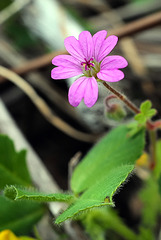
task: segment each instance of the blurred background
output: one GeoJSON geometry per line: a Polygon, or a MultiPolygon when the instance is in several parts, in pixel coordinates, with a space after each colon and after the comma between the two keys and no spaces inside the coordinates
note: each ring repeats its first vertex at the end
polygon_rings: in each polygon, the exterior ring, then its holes
{"type": "MultiPolygon", "coordinates": [[[[64,39],[69,36],[73,36],[77,37],[82,30],[88,30],[93,34],[98,31],[103,29],[107,30],[109,34],[116,34],[119,38],[119,42],[111,54],[118,54],[123,56],[129,61],[129,66],[123,70],[125,74],[125,79],[113,85],[130,98],[138,107],[142,100],[150,99],[153,103],[153,107],[158,108],[158,118],[161,114],[161,13],[161,0],[44,0],[0,0],[0,65],[11,69],[19,75],[36,91],[40,98],[46,102],[54,117],[60,120],[57,126],[50,121],[51,115],[48,119],[41,113],[30,99],[30,91],[27,96],[22,87],[16,85],[4,78],[0,77],[0,97],[3,102],[27,140],[28,140],[52,174],[61,188],[67,189],[67,173],[68,163],[75,153],[79,151],[84,155],[87,151],[100,136],[107,132],[110,127],[119,123],[109,121],[105,116],[105,111],[104,100],[109,94],[103,87],[99,86],[99,100],[93,108],[89,109],[85,106],[83,102],[76,109],[69,105],[67,97],[69,87],[74,79],[55,81],[49,76],[52,68],[51,61],[53,57],[65,51],[64,44],[64,39]]],[[[126,122],[131,120],[132,116],[130,112],[127,112],[126,122]]],[[[43,106],[40,106],[41,110],[43,111],[43,106]]]]}

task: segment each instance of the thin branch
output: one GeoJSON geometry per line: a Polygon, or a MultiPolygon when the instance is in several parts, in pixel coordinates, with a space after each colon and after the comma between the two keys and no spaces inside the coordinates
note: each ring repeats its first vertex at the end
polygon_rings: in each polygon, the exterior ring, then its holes
{"type": "Polygon", "coordinates": [[[31,100],[41,113],[50,123],[63,132],[69,136],[78,140],[88,142],[95,142],[98,138],[98,136],[81,132],[75,129],[61,119],[55,115],[54,115],[52,111],[43,99],[39,97],[39,96],[35,91],[24,79],[20,77],[15,73],[10,70],[9,70],[4,67],[0,66],[0,75],[8,79],[20,88],[21,88],[31,100]]]}
{"type": "Polygon", "coordinates": [[[134,21],[125,25],[124,26],[117,29],[116,29],[109,31],[109,35],[113,34],[119,36],[117,37],[122,38],[124,37],[133,35],[140,32],[151,28],[157,26],[161,24],[161,11],[158,12],[134,21]]]}

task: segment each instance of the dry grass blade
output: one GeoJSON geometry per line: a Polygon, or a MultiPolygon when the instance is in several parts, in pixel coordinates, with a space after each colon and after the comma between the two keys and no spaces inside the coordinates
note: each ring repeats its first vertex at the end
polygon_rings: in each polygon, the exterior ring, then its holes
{"type": "Polygon", "coordinates": [[[24,92],[26,93],[26,94],[31,100],[41,113],[50,123],[63,132],[68,135],[75,139],[80,140],[86,142],[95,142],[98,138],[98,136],[81,132],[75,129],[64,121],[55,115],[46,103],[36,92],[25,80],[12,71],[2,66],[0,66],[0,75],[8,79],[16,85],[24,92]]]}

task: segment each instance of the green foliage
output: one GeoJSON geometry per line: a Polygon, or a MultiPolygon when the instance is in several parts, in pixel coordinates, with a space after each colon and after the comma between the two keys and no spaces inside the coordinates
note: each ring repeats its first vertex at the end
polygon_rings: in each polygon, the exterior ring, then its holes
{"type": "Polygon", "coordinates": [[[135,119],[140,125],[144,125],[147,121],[148,120],[153,117],[156,113],[156,109],[151,109],[152,105],[152,103],[148,100],[144,102],[143,102],[140,107],[140,114],[139,112],[136,116],[135,114],[135,119]]]}
{"type": "Polygon", "coordinates": [[[131,137],[132,137],[141,131],[145,129],[145,127],[144,126],[140,126],[137,121],[133,121],[135,122],[130,122],[132,123],[128,124],[127,129],[128,127],[128,136],[131,137]]]}
{"type": "MultiPolygon", "coordinates": [[[[139,158],[142,153],[144,145],[144,130],[140,131],[139,133],[132,137],[127,137],[128,129],[124,126],[120,126],[109,133],[97,144],[92,149],[82,161],[76,168],[72,177],[71,182],[71,187],[76,197],[71,194],[45,194],[36,192],[32,190],[28,190],[25,188],[20,188],[13,186],[7,186],[4,191],[5,195],[11,199],[19,200],[22,199],[29,199],[37,201],[64,201],[69,203],[71,205],[56,219],[56,223],[60,223],[70,218],[76,217],[83,213],[87,210],[104,206],[113,206],[113,196],[117,190],[121,185],[127,178],[134,168],[135,161],[139,158]]],[[[21,179],[20,174],[17,174],[17,177],[21,179]]]]}
{"type": "Polygon", "coordinates": [[[135,240],[137,239],[137,235],[131,230],[127,227],[123,221],[118,215],[116,211],[114,209],[105,207],[105,208],[94,209],[87,214],[84,214],[81,218],[82,221],[85,228],[87,232],[91,237],[92,240],[98,239],[99,240],[104,240],[105,238],[105,233],[107,231],[107,233],[108,238],[110,232],[106,230],[112,230],[115,232],[115,237],[113,238],[109,238],[110,239],[116,239],[116,235],[118,234],[118,235],[123,237],[123,239],[130,240],[135,240]]]}
{"type": "Polygon", "coordinates": [[[158,179],[161,175],[161,140],[158,140],[156,143],[156,165],[154,171],[154,173],[157,178],[158,179]]]}
{"type": "Polygon", "coordinates": [[[161,199],[159,193],[158,184],[156,180],[151,177],[147,180],[147,181],[145,186],[140,193],[140,197],[143,204],[142,215],[142,224],[147,230],[147,228],[152,230],[153,233],[153,231],[155,226],[156,226],[158,214],[161,213],[161,199]]]}
{"type": "Polygon", "coordinates": [[[22,235],[29,233],[35,223],[41,218],[44,213],[45,208],[41,205],[33,202],[25,201],[21,201],[15,202],[7,200],[2,196],[0,196],[0,231],[7,229],[8,229],[12,230],[15,234],[22,235]]]}
{"type": "Polygon", "coordinates": [[[81,162],[76,168],[72,176],[71,181],[71,187],[74,193],[79,193],[83,191],[92,186],[99,181],[111,171],[111,170],[116,168],[125,164],[134,164],[136,160],[141,156],[144,145],[144,130],[140,131],[139,133],[132,137],[127,136],[128,132],[128,128],[125,126],[121,126],[114,129],[105,136],[100,142],[95,145],[92,149],[84,158],[81,162]]]}
{"type": "Polygon", "coordinates": [[[121,183],[125,181],[128,175],[133,169],[133,165],[124,165],[124,166],[114,169],[107,173],[101,181],[99,181],[95,184],[89,188],[80,196],[78,200],[74,203],[56,219],[56,223],[60,223],[68,219],[68,218],[72,218],[85,211],[86,210],[107,205],[112,206],[114,205],[112,201],[112,197],[113,195],[121,184],[121,183]],[[105,201],[107,196],[109,197],[109,201],[105,201]]]}
{"type": "Polygon", "coordinates": [[[41,202],[57,201],[62,202],[67,202],[69,203],[73,201],[74,200],[74,196],[70,194],[61,193],[49,194],[41,193],[32,189],[26,189],[17,187],[10,185],[12,186],[6,186],[4,190],[4,195],[8,198],[12,200],[31,200],[41,202]]]}
{"type": "MultiPolygon", "coordinates": [[[[16,234],[26,234],[40,218],[44,212],[44,208],[42,205],[31,202],[22,201],[20,202],[12,202],[8,200],[2,196],[0,196],[0,230],[9,229],[13,230],[16,234]]],[[[23,150],[19,152],[16,152],[13,141],[6,136],[0,134],[0,188],[2,189],[8,184],[13,184],[25,186],[31,186],[31,180],[28,171],[26,163],[26,151],[23,150]]],[[[15,194],[15,191],[12,189],[11,195],[15,194]]]]}
{"type": "Polygon", "coordinates": [[[129,174],[134,168],[134,164],[137,159],[141,154],[144,146],[144,131],[142,131],[138,134],[131,138],[127,137],[128,130],[124,125],[113,130],[109,133],[97,144],[92,149],[82,161],[76,168],[73,174],[71,181],[71,187],[75,195],[81,194],[79,198],[65,211],[56,219],[56,223],[60,223],[70,218],[78,216],[85,211],[90,209],[108,205],[113,206],[112,198],[114,194],[120,186],[127,178],[129,174]]]}
{"type": "Polygon", "coordinates": [[[11,0],[4,0],[6,1],[2,0],[0,2],[0,11],[4,9],[10,5],[13,1],[11,0]]]}
{"type": "Polygon", "coordinates": [[[16,152],[13,142],[7,136],[1,135],[0,136],[0,188],[3,189],[6,184],[18,184],[28,186],[32,183],[31,182],[30,177],[27,168],[26,162],[25,160],[26,156],[26,152],[25,150],[19,151],[21,152],[16,152]]]}

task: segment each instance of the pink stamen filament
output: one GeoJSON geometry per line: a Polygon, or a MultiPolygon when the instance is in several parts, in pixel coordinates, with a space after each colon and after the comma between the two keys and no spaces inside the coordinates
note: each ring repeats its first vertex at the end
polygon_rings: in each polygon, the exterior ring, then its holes
{"type": "Polygon", "coordinates": [[[80,62],[82,63],[80,64],[85,66],[85,71],[90,70],[90,67],[94,67],[94,65],[91,61],[95,60],[94,59],[93,57],[91,58],[87,61],[88,60],[84,59],[86,61],[84,62],[80,62]]]}

